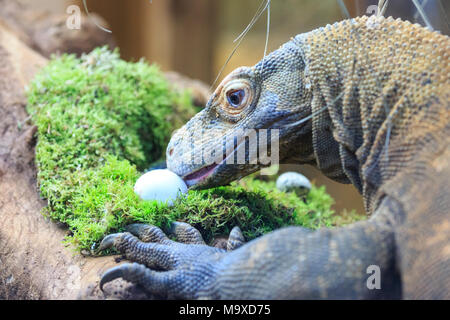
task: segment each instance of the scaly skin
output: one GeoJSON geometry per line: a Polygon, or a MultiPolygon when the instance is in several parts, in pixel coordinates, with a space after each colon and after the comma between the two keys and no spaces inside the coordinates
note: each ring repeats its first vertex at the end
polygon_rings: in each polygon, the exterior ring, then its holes
{"type": "Polygon", "coordinates": [[[248,298],[450,298],[450,234],[448,180],[450,176],[449,120],[450,112],[450,38],[415,25],[390,18],[363,17],[345,21],[297,36],[269,55],[255,66],[239,68],[226,77],[216,90],[205,108],[173,136],[167,150],[168,168],[184,178],[192,188],[204,188],[225,184],[261,168],[260,164],[219,164],[200,171],[206,164],[191,162],[192,146],[201,147],[207,152],[230,137],[236,136],[240,142],[239,129],[280,129],[280,162],[314,164],[329,177],[344,183],[353,183],[363,195],[369,219],[346,227],[313,231],[298,227],[284,228],[254,240],[230,252],[200,244],[160,241],[145,244],[129,234],[110,235],[101,247],[113,246],[126,253],[128,258],[147,265],[126,265],[106,273],[101,284],[119,277],[143,284],[150,292],[181,298],[243,299],[248,298]],[[377,265],[381,271],[381,289],[369,289],[366,284],[368,278],[367,267],[377,265]],[[227,98],[237,89],[243,89],[245,96],[233,107],[227,98]],[[200,137],[197,132],[212,130],[200,137]]]}

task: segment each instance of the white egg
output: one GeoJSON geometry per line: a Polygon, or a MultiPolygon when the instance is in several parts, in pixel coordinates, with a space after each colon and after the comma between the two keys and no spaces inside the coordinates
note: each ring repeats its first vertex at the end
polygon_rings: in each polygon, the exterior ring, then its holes
{"type": "Polygon", "coordinates": [[[295,172],[285,172],[279,176],[276,182],[276,187],[280,190],[284,192],[289,192],[293,191],[300,195],[307,193],[312,187],[310,181],[306,177],[299,173],[295,172]]]}
{"type": "Polygon", "coordinates": [[[172,205],[174,200],[181,194],[187,193],[188,189],[185,183],[178,175],[167,169],[156,169],[148,172],[142,175],[136,182],[134,188],[135,193],[143,200],[157,200],[162,202],[166,202],[170,205],[172,205]]]}

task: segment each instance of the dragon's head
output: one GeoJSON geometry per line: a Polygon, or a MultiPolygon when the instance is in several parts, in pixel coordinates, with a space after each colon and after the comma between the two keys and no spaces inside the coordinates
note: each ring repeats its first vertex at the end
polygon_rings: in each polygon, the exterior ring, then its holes
{"type": "Polygon", "coordinates": [[[294,158],[299,162],[310,162],[313,154],[311,143],[311,121],[299,121],[311,115],[311,95],[309,87],[305,82],[305,66],[299,45],[291,41],[266,57],[253,67],[241,67],[235,70],[224,79],[212,95],[205,108],[174,134],[167,148],[167,167],[183,178],[190,188],[204,188],[223,185],[271,164],[283,163],[294,158]]]}

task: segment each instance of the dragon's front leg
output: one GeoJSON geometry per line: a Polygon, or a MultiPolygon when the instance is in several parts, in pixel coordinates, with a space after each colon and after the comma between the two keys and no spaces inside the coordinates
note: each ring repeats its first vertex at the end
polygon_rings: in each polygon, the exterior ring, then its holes
{"type": "Polygon", "coordinates": [[[127,227],[128,232],[108,235],[103,240],[100,246],[100,250],[114,247],[124,254],[128,259],[135,262],[120,265],[109,270],[102,277],[99,288],[103,289],[104,284],[120,277],[131,282],[140,284],[148,291],[154,294],[171,297],[194,298],[199,297],[197,290],[200,288],[195,285],[190,285],[192,282],[205,285],[209,276],[213,278],[215,272],[213,266],[215,261],[219,260],[223,254],[242,245],[244,241],[243,235],[238,227],[233,228],[226,245],[228,250],[212,247],[206,245],[199,231],[186,223],[176,222],[171,225],[170,233],[174,235],[179,242],[170,240],[158,227],[142,224],[132,224],[127,227]]]}
{"type": "Polygon", "coordinates": [[[384,200],[372,219],[343,228],[325,229],[314,231],[298,227],[292,227],[281,229],[254,240],[232,251],[212,247],[205,245],[198,232],[186,224],[174,225],[175,232],[185,243],[170,240],[159,228],[142,225],[131,225],[128,230],[132,233],[120,233],[107,236],[102,242],[101,250],[113,246],[135,263],[121,265],[106,272],[101,279],[100,286],[119,277],[141,285],[148,291],[159,296],[190,299],[208,298],[217,299],[346,298],[400,298],[400,282],[395,263],[395,239],[390,218],[394,210],[400,210],[393,200],[384,200]],[[380,269],[381,288],[371,288],[367,283],[369,266],[376,266],[380,269]]]}

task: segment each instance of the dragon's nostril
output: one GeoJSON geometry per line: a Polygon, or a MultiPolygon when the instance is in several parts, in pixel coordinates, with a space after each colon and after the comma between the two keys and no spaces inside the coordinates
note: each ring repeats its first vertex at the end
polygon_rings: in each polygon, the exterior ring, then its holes
{"type": "Polygon", "coordinates": [[[173,155],[174,148],[173,150],[172,146],[168,151],[168,155],[171,156],[173,155]]]}

